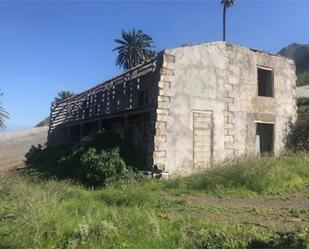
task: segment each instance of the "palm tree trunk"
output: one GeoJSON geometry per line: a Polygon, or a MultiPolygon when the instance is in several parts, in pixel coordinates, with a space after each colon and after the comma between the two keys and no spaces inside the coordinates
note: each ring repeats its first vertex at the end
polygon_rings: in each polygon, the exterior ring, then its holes
{"type": "Polygon", "coordinates": [[[223,41],[226,41],[226,6],[224,3],[223,14],[223,41]]]}

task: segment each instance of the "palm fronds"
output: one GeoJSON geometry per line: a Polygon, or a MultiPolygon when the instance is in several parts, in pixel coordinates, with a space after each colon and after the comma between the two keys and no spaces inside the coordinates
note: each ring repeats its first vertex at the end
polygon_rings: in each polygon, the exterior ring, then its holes
{"type": "Polygon", "coordinates": [[[1,106],[1,102],[0,105],[0,130],[4,130],[6,128],[5,121],[7,119],[9,119],[9,115],[7,111],[5,111],[5,109],[1,106]]]}
{"type": "Polygon", "coordinates": [[[154,57],[157,53],[153,50],[154,48],[154,42],[152,38],[141,30],[131,29],[133,30],[126,31],[122,30],[121,39],[116,39],[113,41],[119,45],[112,50],[114,51],[118,51],[118,55],[116,61],[116,65],[122,67],[126,70],[130,69],[154,57]]]}
{"type": "Polygon", "coordinates": [[[56,102],[61,101],[70,97],[74,95],[74,93],[69,91],[61,91],[59,92],[57,97],[55,97],[55,100],[56,102]]]}

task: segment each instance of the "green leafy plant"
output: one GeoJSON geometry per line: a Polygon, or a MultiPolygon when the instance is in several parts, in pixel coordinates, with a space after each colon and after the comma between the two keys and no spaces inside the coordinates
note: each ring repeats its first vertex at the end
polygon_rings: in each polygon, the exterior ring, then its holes
{"type": "Polygon", "coordinates": [[[127,169],[127,165],[134,167],[136,166],[131,158],[135,159],[135,154],[140,155],[140,153],[134,153],[129,149],[126,146],[118,134],[111,131],[101,131],[96,134],[84,138],[74,146],[62,146],[48,147],[44,148],[40,145],[36,146],[32,146],[26,155],[26,163],[32,170],[27,169],[23,172],[26,174],[33,174],[33,170],[39,171],[41,175],[49,178],[51,177],[55,177],[59,179],[69,179],[92,186],[105,185],[114,180],[118,181],[124,178],[135,175],[132,170],[127,169]],[[119,176],[115,176],[114,174],[119,174],[119,176]]]}
{"type": "Polygon", "coordinates": [[[309,151],[309,107],[305,107],[298,110],[298,119],[295,125],[292,130],[292,136],[291,134],[292,140],[292,144],[294,151],[309,151]]]}
{"type": "Polygon", "coordinates": [[[106,185],[113,182],[124,180],[132,178],[135,174],[131,170],[127,168],[125,163],[123,159],[121,158],[119,153],[119,149],[114,149],[110,152],[102,150],[99,154],[95,148],[90,148],[87,152],[83,153],[81,157],[81,165],[84,169],[86,173],[86,177],[88,184],[95,186],[102,185],[102,184],[106,185]]]}

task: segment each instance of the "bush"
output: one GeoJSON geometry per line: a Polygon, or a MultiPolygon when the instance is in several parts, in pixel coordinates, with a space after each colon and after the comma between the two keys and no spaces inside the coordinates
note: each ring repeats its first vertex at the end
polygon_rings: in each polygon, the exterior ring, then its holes
{"type": "MultiPolygon", "coordinates": [[[[61,179],[71,179],[87,185],[100,185],[107,184],[114,180],[117,181],[128,177],[133,174],[133,170],[128,170],[126,166],[129,161],[130,155],[127,154],[125,145],[119,136],[119,135],[111,131],[101,131],[94,135],[82,139],[79,143],[74,146],[60,146],[43,148],[39,144],[37,147],[33,146],[26,155],[26,165],[30,166],[32,170],[36,170],[42,175],[46,177],[55,177],[61,179]],[[119,173],[119,178],[114,175],[119,173]],[[120,149],[114,149],[120,146],[120,149]]],[[[27,174],[33,174],[33,171],[28,170],[24,171],[27,174]]]]}
{"type": "Polygon", "coordinates": [[[309,106],[309,98],[307,97],[301,97],[297,99],[297,103],[298,107],[309,106]]]}
{"type": "Polygon", "coordinates": [[[124,161],[120,156],[118,149],[114,149],[110,152],[102,150],[99,154],[95,148],[90,148],[87,152],[83,153],[81,157],[81,165],[84,169],[86,173],[86,177],[88,184],[95,186],[101,185],[102,184],[106,185],[112,182],[129,179],[134,176],[132,170],[128,169],[124,161]]]}
{"type": "Polygon", "coordinates": [[[296,151],[309,151],[309,107],[304,107],[299,109],[298,114],[298,119],[292,131],[292,140],[293,150],[296,151]]]}
{"type": "Polygon", "coordinates": [[[26,152],[25,158],[26,156],[26,162],[25,160],[26,165],[31,166],[42,162],[42,146],[39,144],[37,147],[33,145],[31,147],[27,153],[26,152]]]}

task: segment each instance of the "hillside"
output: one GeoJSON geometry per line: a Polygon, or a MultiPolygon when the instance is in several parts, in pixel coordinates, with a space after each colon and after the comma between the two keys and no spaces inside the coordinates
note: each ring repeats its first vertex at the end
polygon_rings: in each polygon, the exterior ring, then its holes
{"type": "Polygon", "coordinates": [[[38,127],[49,126],[50,121],[50,117],[48,117],[46,118],[37,124],[35,127],[38,127]]]}
{"type": "Polygon", "coordinates": [[[309,85],[309,44],[300,44],[294,43],[282,49],[277,53],[279,54],[286,57],[294,60],[296,64],[297,72],[297,78],[298,76],[297,82],[297,86],[300,86],[309,85]]]}

